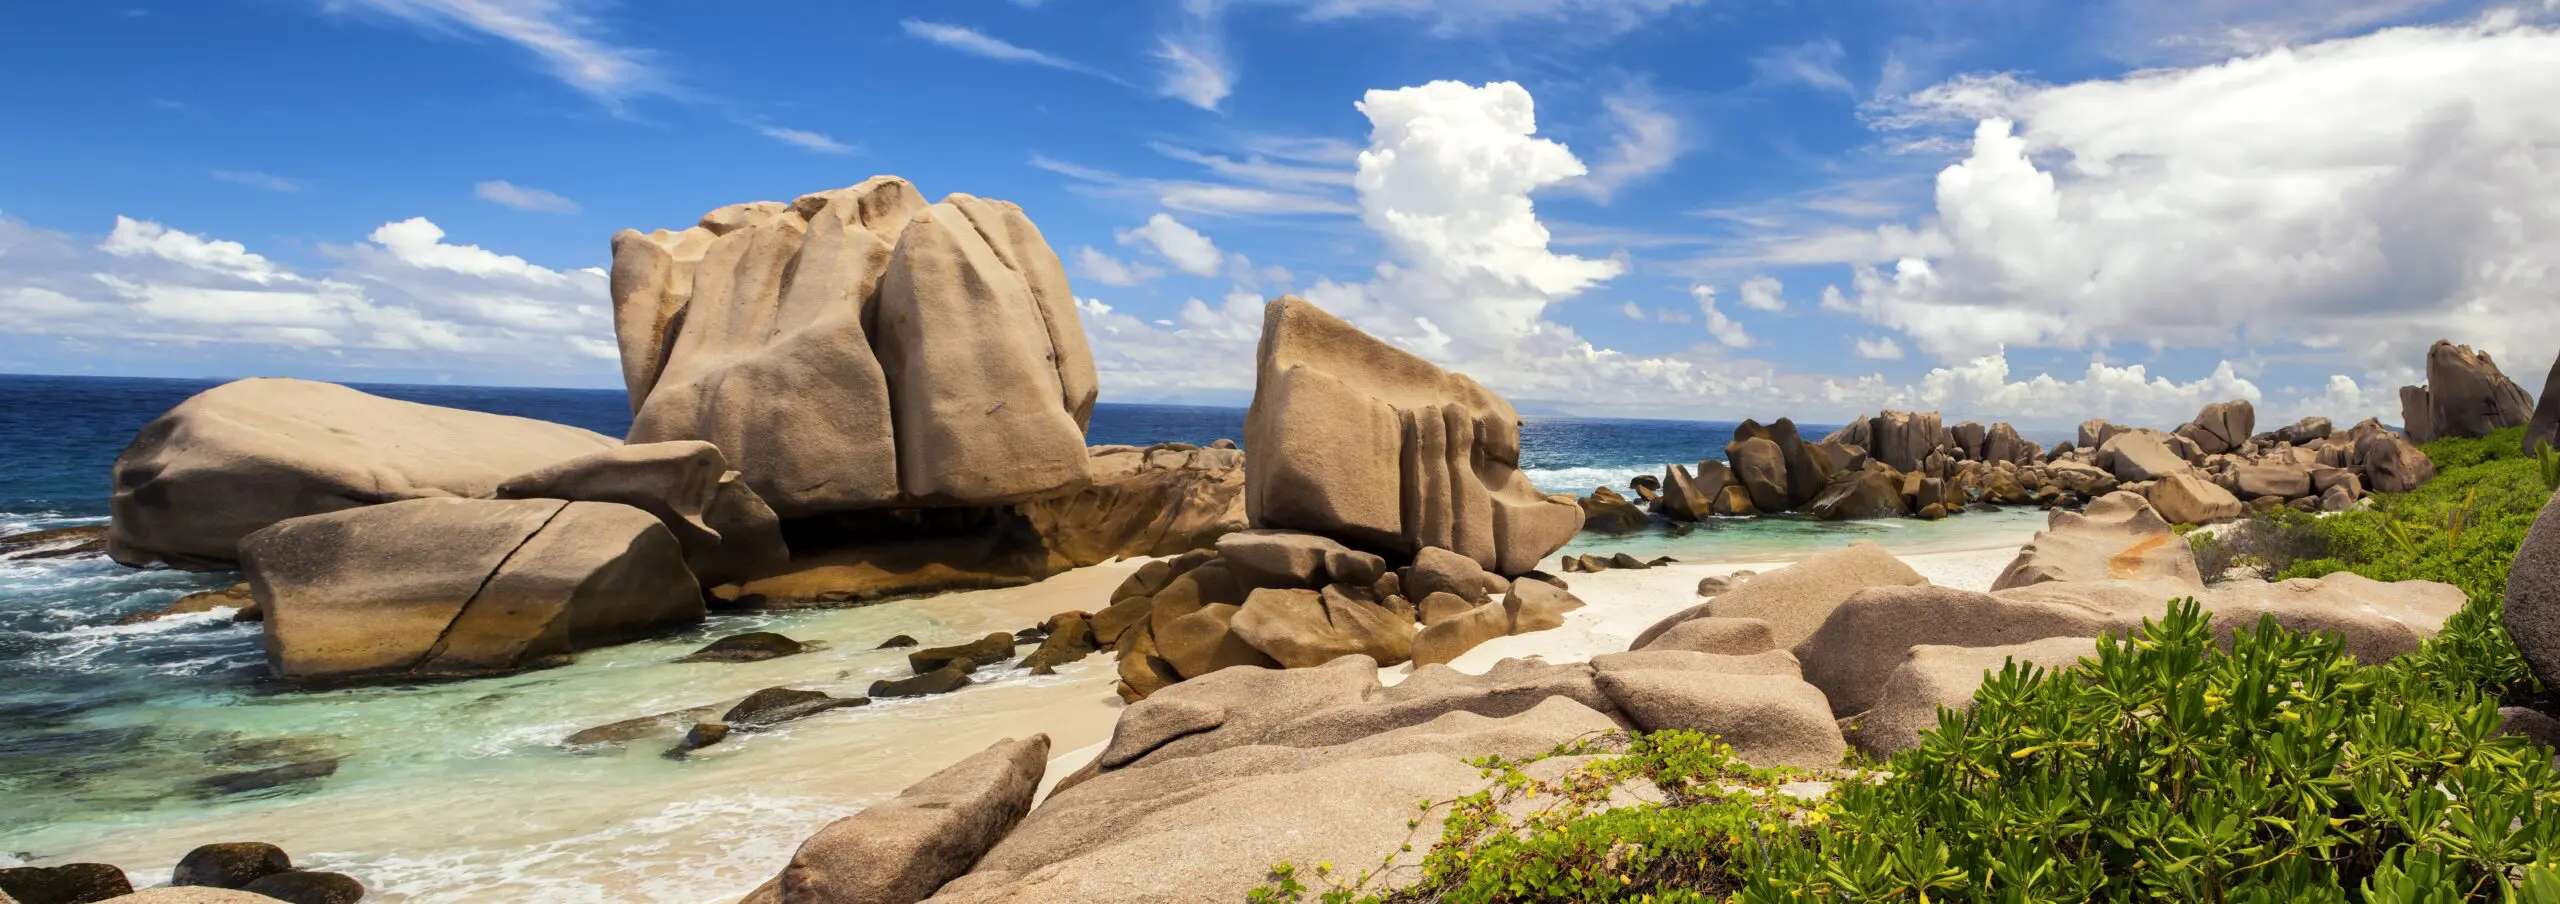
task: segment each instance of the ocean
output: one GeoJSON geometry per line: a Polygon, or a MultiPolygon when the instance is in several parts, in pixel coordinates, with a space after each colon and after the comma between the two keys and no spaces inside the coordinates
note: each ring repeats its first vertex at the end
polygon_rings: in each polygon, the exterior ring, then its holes
{"type": "MultiPolygon", "coordinates": [[[[582,727],[712,702],[781,683],[858,696],[872,679],[902,674],[901,657],[871,649],[878,638],[906,632],[934,644],[1022,626],[1045,612],[1087,606],[1082,599],[1048,600],[1046,586],[822,612],[725,614],[680,635],[587,653],[565,668],[467,682],[303,692],[266,681],[258,629],[218,613],[118,626],[119,617],[237,581],[237,575],[127,569],[99,558],[0,561],[0,866],[98,860],[125,865],[139,883],[159,884],[179,854],[199,843],[263,839],[283,844],[301,864],[356,874],[381,902],[501,900],[559,904],[637,900],[700,901],[735,895],[777,867],[806,832],[920,777],[953,746],[1107,698],[1110,663],[1099,657],[1044,677],[1004,671],[951,698],[887,702],[810,721],[826,723],[743,739],[680,762],[643,749],[605,756],[564,747],[559,739],[582,727]],[[829,644],[824,652],[748,665],[678,665],[668,661],[713,638],[766,629],[829,644]]],[[[0,375],[0,534],[103,521],[112,461],[143,424],[214,381],[0,375]]],[[[1615,538],[1584,534],[1562,551],[1667,555],[1691,561],[1781,562],[1864,538],[1910,553],[2015,545],[2043,523],[2041,513],[2016,511],[1932,521],[1826,523],[1790,518],[1718,519],[1615,538]]],[[[1677,463],[1720,457],[1734,423],[1531,417],[1522,428],[1523,469],[1543,490],[1581,494],[1677,463]]],[[[624,393],[613,390],[359,385],[385,397],[563,422],[618,437],[630,421],[624,393]]],[[[1088,434],[1091,444],[1242,439],[1243,409],[1101,404],[1088,434]]]]}

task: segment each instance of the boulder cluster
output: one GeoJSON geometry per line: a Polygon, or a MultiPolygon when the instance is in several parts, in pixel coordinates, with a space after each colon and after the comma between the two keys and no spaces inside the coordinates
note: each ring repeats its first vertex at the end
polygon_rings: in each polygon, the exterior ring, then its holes
{"type": "Polygon", "coordinates": [[[1579,500],[1586,530],[1619,534],[1641,531],[1656,516],[1678,524],[1713,517],[1795,512],[1825,520],[1907,517],[1935,520],[1986,506],[2076,507],[2119,490],[2136,491],[2176,523],[2202,523],[2239,517],[2255,508],[2287,506],[2307,511],[2339,511],[2354,506],[2371,490],[2403,492],[2434,476],[2433,465],[2409,439],[2370,419],[2340,434],[2323,418],[2313,418],[2256,434],[2254,407],[2246,399],[2207,404],[2192,421],[2164,433],[2093,420],[2080,425],[2075,441],[2042,451],[2007,424],[1941,426],[1940,414],[1893,411],[1861,418],[1817,441],[1804,441],[1790,419],[1740,424],[1721,458],[1667,466],[1661,477],[1639,476],[1631,485],[1633,500],[1606,486],[1579,500]]]}
{"type": "Polygon", "coordinates": [[[2430,347],[2425,366],[2426,384],[2400,387],[2404,429],[2414,442],[2425,443],[2444,437],[2482,438],[2495,430],[2525,424],[2534,416],[2534,398],[2504,374],[2488,353],[2440,339],[2430,347]]]}
{"type": "MultiPolygon", "coordinates": [[[[1691,730],[1715,734],[1752,765],[1796,767],[1830,779],[1851,747],[1878,757],[1913,745],[1944,709],[1968,706],[1985,673],[2011,662],[2062,668],[2092,654],[2100,633],[2124,634],[2175,596],[2200,597],[2226,634],[2268,616],[2293,629],[2337,632],[2358,658],[2377,662],[2414,649],[2465,603],[2458,588],[2431,582],[2380,583],[2353,576],[2206,585],[2188,548],[2141,495],[2118,490],[2080,511],[2059,511],[1986,593],[1936,586],[1879,547],[1865,542],[1765,574],[1701,585],[1708,599],[1637,634],[1630,650],[1576,663],[1507,658],[1478,675],[1428,663],[1390,685],[1370,651],[1345,649],[1310,669],[1222,668],[1159,689],[1123,710],[1109,743],[1041,800],[1046,738],[1003,742],[934,776],[894,800],[836,822],[806,841],[781,872],[741,904],[864,900],[975,904],[1059,901],[1234,901],[1267,882],[1273,864],[1355,863],[1372,870],[1415,867],[1414,802],[1458,800],[1488,787],[1478,757],[1534,757],[1574,740],[1604,751],[1606,739],[1630,731],[1691,730]]],[[[1235,574],[1283,560],[1297,573],[1366,578],[1371,562],[1330,548],[1293,544],[1247,554],[1243,545],[1189,567],[1235,574]]],[[[1660,789],[1631,785],[1593,789],[1613,807],[1662,804],[1660,789]]],[[[1533,779],[1559,775],[1591,760],[1569,755],[1531,765],[1533,779]]]]}
{"type": "Polygon", "coordinates": [[[116,865],[100,863],[76,863],[50,867],[0,868],[0,904],[91,904],[98,901],[134,904],[356,904],[367,891],[360,882],[343,874],[295,868],[285,850],[264,842],[231,842],[203,845],[187,853],[174,868],[167,886],[136,893],[127,874],[116,865]]]}

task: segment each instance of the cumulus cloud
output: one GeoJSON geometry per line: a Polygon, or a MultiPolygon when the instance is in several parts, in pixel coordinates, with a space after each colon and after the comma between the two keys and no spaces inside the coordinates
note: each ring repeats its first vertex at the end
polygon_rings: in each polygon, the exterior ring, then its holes
{"type": "Polygon", "coordinates": [[[2004,349],[1930,370],[1915,384],[1897,385],[1875,375],[1848,382],[1825,382],[1824,393],[1836,402],[1854,402],[1863,409],[1937,410],[1959,417],[1992,416],[2053,429],[2098,415],[2137,425],[2172,426],[2192,418],[2205,403],[2238,399],[2259,403],[2265,398],[2255,383],[2240,377],[2226,360],[2204,377],[2182,383],[2152,374],[2141,364],[2114,366],[2093,360],[2077,379],[2059,379],[2044,373],[2015,381],[2004,349]]]}
{"type": "Polygon", "coordinates": [[[1165,213],[1156,213],[1142,226],[1116,233],[1120,244],[1150,249],[1184,272],[1199,276],[1215,276],[1220,272],[1224,259],[1223,254],[1209,238],[1165,213]]]}
{"type": "Polygon", "coordinates": [[[316,350],[330,354],[335,365],[435,368],[466,360],[494,379],[502,373],[537,374],[556,382],[597,382],[610,375],[616,358],[604,271],[596,268],[556,270],[473,245],[447,243],[443,230],[423,217],[385,224],[359,243],[321,248],[333,265],[318,274],[291,269],[235,243],[119,215],[111,232],[96,244],[0,218],[0,255],[14,262],[0,277],[0,332],[68,339],[94,338],[189,347],[216,344],[266,347],[278,361],[316,350]]]}
{"type": "Polygon", "coordinates": [[[1089,246],[1081,246],[1074,257],[1077,275],[1116,287],[1129,287],[1153,280],[1163,275],[1163,271],[1147,265],[1124,261],[1089,246]]]}
{"type": "Polygon", "coordinates": [[[1910,228],[1928,236],[1909,257],[1858,267],[1847,309],[1900,332],[1941,360],[1968,360],[2004,345],[2091,348],[2131,342],[2160,346],[2301,345],[2341,362],[2376,369],[2417,360],[2432,340],[2451,337],[2517,360],[2539,360],[2560,345],[2560,322],[2547,314],[2560,289],[2560,170],[2550,155],[2560,133],[2560,32],[2494,16],[2473,24],[2394,29],[2191,68],[2140,72],[2120,79],[2041,87],[2007,77],[1958,79],[1918,93],[1888,127],[1974,118],[1969,155],[1937,176],[1934,218],[1910,228]]]}
{"type": "Polygon", "coordinates": [[[1880,360],[1902,360],[1905,356],[1904,351],[1899,343],[1889,335],[1869,338],[1863,337],[1855,340],[1854,345],[1855,353],[1861,358],[1880,360]]]}
{"type": "Polygon", "coordinates": [[[1747,280],[1740,285],[1740,300],[1744,307],[1767,312],[1779,312],[1784,310],[1786,305],[1782,295],[1783,285],[1781,281],[1773,277],[1762,275],[1747,280]]]}
{"type": "Polygon", "coordinates": [[[484,200],[503,206],[526,211],[552,213],[576,213],[581,209],[574,201],[552,192],[517,185],[501,180],[479,182],[474,186],[475,195],[484,200]]]}

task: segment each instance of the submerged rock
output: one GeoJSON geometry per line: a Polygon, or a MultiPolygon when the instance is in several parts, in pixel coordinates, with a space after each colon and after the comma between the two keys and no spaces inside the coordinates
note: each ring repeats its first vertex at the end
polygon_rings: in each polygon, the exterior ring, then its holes
{"type": "Polygon", "coordinates": [[[908,654],[908,661],[913,671],[920,675],[940,670],[956,663],[966,663],[960,666],[965,671],[1010,660],[1016,644],[1013,635],[1003,632],[994,632],[968,644],[924,649],[908,654]]]}
{"type": "Polygon", "coordinates": [[[866,694],[873,699],[888,699],[925,696],[952,692],[972,684],[969,664],[966,659],[954,661],[937,670],[902,679],[875,681],[866,694]]]}
{"type": "Polygon", "coordinates": [[[249,583],[240,583],[224,589],[197,592],[182,596],[165,608],[132,613],[120,617],[115,624],[126,625],[145,623],[177,616],[201,613],[223,608],[233,609],[232,622],[257,622],[263,620],[263,612],[257,605],[249,583]]]}
{"type": "Polygon", "coordinates": [[[885,650],[916,647],[920,644],[914,637],[904,634],[899,634],[891,637],[880,643],[875,649],[885,650]]]}
{"type": "Polygon", "coordinates": [[[682,725],[711,717],[722,710],[717,705],[699,707],[640,717],[588,728],[567,736],[561,743],[571,746],[586,746],[627,743],[650,735],[673,730],[682,725]]]}
{"type": "Polygon", "coordinates": [[[101,524],[52,529],[0,536],[0,561],[17,561],[47,559],[99,554],[105,551],[109,526],[101,524]]]}
{"type": "Polygon", "coordinates": [[[321,760],[295,763],[249,771],[223,774],[202,779],[194,784],[199,795],[210,797],[236,795],[287,787],[312,782],[335,774],[341,761],[337,757],[321,760]]]}
{"type": "Polygon", "coordinates": [[[232,842],[203,845],[192,850],[175,866],[170,884],[174,886],[207,886],[230,889],[242,888],[259,878],[292,869],[290,857],[278,846],[261,842],[232,842]]]}
{"type": "Polygon", "coordinates": [[[813,648],[809,645],[774,632],[751,632],[722,638],[676,661],[681,662],[754,662],[795,655],[813,648]]]}
{"type": "Polygon", "coordinates": [[[803,718],[840,707],[861,705],[867,701],[859,699],[838,699],[822,692],[776,687],[757,691],[730,708],[719,720],[734,728],[750,730],[803,718]]]}

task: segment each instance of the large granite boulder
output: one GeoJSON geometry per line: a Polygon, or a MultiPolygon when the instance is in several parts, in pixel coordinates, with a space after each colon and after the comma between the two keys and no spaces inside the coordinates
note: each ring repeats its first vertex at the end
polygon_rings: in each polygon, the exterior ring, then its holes
{"type": "Polygon", "coordinates": [[[2129,482],[2153,481],[2192,470],[2190,462],[2173,449],[2168,439],[2162,434],[2147,430],[2116,432],[2098,448],[2098,465],[2107,469],[2120,481],[2129,482]]]}
{"type": "MultiPolygon", "coordinates": [[[[1675,463],[1666,466],[1662,482],[1661,494],[1654,503],[1653,510],[1671,520],[1692,522],[1703,520],[1712,514],[1713,498],[1705,487],[1698,482],[1684,465],[1675,463]]],[[[1721,492],[1721,485],[1717,485],[1714,492],[1721,492]]]]}
{"type": "Polygon", "coordinates": [[[1086,465],[1090,484],[1074,492],[1025,502],[1015,506],[1041,535],[1055,569],[1081,567],[1115,559],[1170,556],[1212,545],[1224,535],[1245,529],[1243,453],[1239,450],[1166,444],[1149,447],[1105,446],[1092,448],[1086,465]]]}
{"type": "Polygon", "coordinates": [[[1943,436],[1941,417],[1937,412],[1919,413],[1887,410],[1869,422],[1870,442],[1864,444],[1873,459],[1891,466],[1898,472],[1920,471],[1922,460],[1941,443],[1943,436]]]}
{"type": "MultiPolygon", "coordinates": [[[[1602,486],[1595,488],[1591,495],[1579,499],[1578,503],[1584,515],[1583,530],[1614,535],[1624,535],[1641,531],[1651,523],[1645,511],[1610,487],[1602,486]]],[[[1664,497],[1657,497],[1656,510],[1661,509],[1664,497]]]]}
{"type": "Polygon", "coordinates": [[[2194,420],[2176,429],[2175,433],[2196,443],[2204,454],[2220,454],[2235,450],[2252,437],[2255,425],[2254,407],[2248,400],[2208,403],[2194,420]]]}
{"type": "Polygon", "coordinates": [[[1281,298],[1268,304],[1259,348],[1256,392],[1247,416],[1246,506],[1255,527],[1301,530],[1330,536],[1351,546],[1394,557],[1409,556],[1428,546],[1453,550],[1502,575],[1521,575],[1571,539],[1584,521],[1572,498],[1543,494],[1519,471],[1519,417],[1507,401],[1476,383],[1368,335],[1300,298],[1281,298]]]}
{"type": "Polygon", "coordinates": [[[1908,513],[1902,487],[1904,481],[1894,474],[1883,470],[1863,469],[1833,475],[1828,486],[1804,508],[1807,513],[1826,521],[1875,519],[1901,516],[1908,513]]]}
{"type": "Polygon", "coordinates": [[[2005,461],[2023,465],[2037,463],[2043,459],[2043,450],[2017,433],[2014,427],[2005,422],[1994,423],[1983,441],[1977,460],[1992,462],[2005,461]]]}
{"type": "Polygon", "coordinates": [[[195,570],[219,570],[236,564],[240,539],[282,520],[413,498],[487,496],[505,479],[558,462],[612,449],[620,443],[589,431],[540,421],[392,400],[333,384],[291,379],[248,379],[227,383],[197,394],[146,425],[113,464],[108,555],[135,567],[157,563],[195,570]]]}
{"type": "Polygon", "coordinates": [[[1022,740],[1004,740],[903,790],[898,796],[827,825],[802,843],[780,875],[747,897],[741,904],[882,904],[923,901],[949,881],[966,873],[1029,813],[1046,768],[1050,744],[1046,734],[1022,740]]]}
{"type": "Polygon", "coordinates": [[[1822,768],[1838,765],[1847,746],[1823,693],[1800,678],[1794,658],[1781,650],[1740,657],[1671,649],[1601,655],[1592,661],[1597,685],[1638,728],[1648,731],[1685,730],[1710,734],[1734,748],[1737,757],[1753,765],[1822,768]]]}
{"type": "Polygon", "coordinates": [[[2171,525],[2146,499],[2132,492],[2114,492],[2093,501],[2080,512],[2057,510],[2048,514],[2048,527],[2028,542],[1991,585],[1994,591],[2045,583],[2120,580],[2162,580],[2199,592],[2206,586],[2190,546],[2174,532],[2171,525]]]}
{"type": "Polygon", "coordinates": [[[786,519],[865,509],[1006,504],[1073,491],[1089,482],[1083,432],[1096,392],[1095,373],[1062,265],[1019,207],[957,193],[930,205],[904,180],[882,175],[846,189],[720,208],[684,231],[616,234],[611,292],[634,419],[630,441],[704,440],[717,445],[761,497],[786,519]]]}
{"type": "Polygon", "coordinates": [[[2287,499],[2306,497],[2314,494],[2310,467],[2282,462],[2271,461],[2267,463],[2237,465],[2230,470],[2231,488],[2238,497],[2252,499],[2263,496],[2275,496],[2287,499]]]}
{"type": "Polygon", "coordinates": [[[1789,485],[1789,470],[1784,452],[1776,442],[1764,437],[1752,436],[1739,439],[1727,445],[1726,454],[1735,482],[1745,490],[1754,509],[1764,513],[1775,513],[1793,510],[1793,497],[1789,485]]]}
{"type": "Polygon", "coordinates": [[[426,498],[291,519],[251,535],[241,542],[242,565],[264,617],[267,659],[278,677],[303,680],[398,679],[486,674],[532,667],[576,650],[621,642],[704,619],[704,600],[677,541],[657,518],[630,506],[597,502],[426,498]]]}
{"type": "MultiPolygon", "coordinates": [[[[1975,647],[2008,645],[2054,636],[2092,637],[2125,621],[2110,609],[2068,601],[2024,599],[1938,586],[1884,586],[1863,589],[1829,609],[1819,629],[1793,647],[1806,680],[1822,690],[1836,715],[1847,717],[1874,707],[1889,678],[1913,647],[1924,644],[1975,647]]],[[[2157,616],[2168,596],[2159,596],[2146,614],[2157,616]]]]}
{"type": "Polygon", "coordinates": [[[1748,618],[1766,621],[1775,644],[1780,649],[1794,646],[1813,634],[1830,615],[1831,610],[1858,591],[1869,587],[1924,585],[1928,580],[1873,541],[1859,540],[1842,549],[1822,553],[1781,569],[1758,575],[1706,602],[1704,614],[1722,618],[1748,618]]]}
{"type": "Polygon", "coordinates": [[[790,560],[776,515],[728,466],[717,447],[697,440],[622,446],[563,461],[505,480],[493,492],[498,499],[549,499],[626,504],[656,516],[684,548],[688,566],[706,586],[743,580],[780,567],[790,560]]]}
{"type": "Polygon", "coordinates": [[[2261,436],[2265,440],[2271,443],[2284,443],[2299,447],[2308,445],[2314,440],[2326,439],[2333,434],[2334,428],[2329,418],[2316,416],[2307,416],[2293,424],[2282,427],[2261,436]]]}
{"type": "Polygon", "coordinates": [[[2130,428],[2102,419],[2090,419],[2079,426],[2075,435],[2077,449],[2098,449],[2103,447],[2106,442],[2116,436],[2129,431],[2130,428]]]}
{"type": "Polygon", "coordinates": [[[2203,524],[2238,518],[2247,513],[2247,506],[2228,490],[2191,472],[2182,472],[2165,476],[2153,483],[2147,492],[2147,499],[2160,515],[2174,523],[2203,524]]]}
{"type": "Polygon", "coordinates": [[[1313,668],[1344,656],[1362,655],[1381,665],[1399,665],[1412,657],[1417,629],[1411,617],[1402,617],[1373,601],[1357,598],[1336,585],[1322,590],[1256,588],[1231,620],[1231,628],[1242,641],[1267,655],[1286,668],[1313,668]]]}
{"type": "Polygon", "coordinates": [[[2555,493],[2538,515],[2509,568],[2503,620],[2525,660],[2545,687],[2560,687],[2560,493],[2555,493]]]}
{"type": "Polygon", "coordinates": [[[1938,728],[1940,710],[1968,711],[1985,678],[2013,663],[2055,671],[2069,668],[2095,653],[2094,637],[2053,637],[2012,645],[1973,647],[1924,644],[1912,646],[1901,664],[1886,679],[1872,707],[1851,719],[1855,726],[1846,739],[1868,755],[1881,760],[1898,751],[1919,745],[1921,733],[1938,728]]]}
{"type": "Polygon", "coordinates": [[[2422,387],[2402,387],[2404,425],[2412,442],[2425,443],[2440,437],[2483,437],[2495,430],[2527,423],[2533,415],[2533,398],[2504,374],[2488,353],[2440,339],[2429,348],[2426,367],[2427,383],[2422,387]]]}
{"type": "Polygon", "coordinates": [[[2523,441],[2524,449],[2528,454],[2536,454],[2542,446],[2560,446],[2560,357],[2556,357],[2539,397],[2523,441]]]}
{"type": "Polygon", "coordinates": [[[2404,436],[2383,431],[2362,435],[2352,446],[2354,463],[2361,469],[2367,487],[2374,492],[2406,492],[2414,489],[2435,477],[2436,469],[2430,457],[2404,436]]]}

